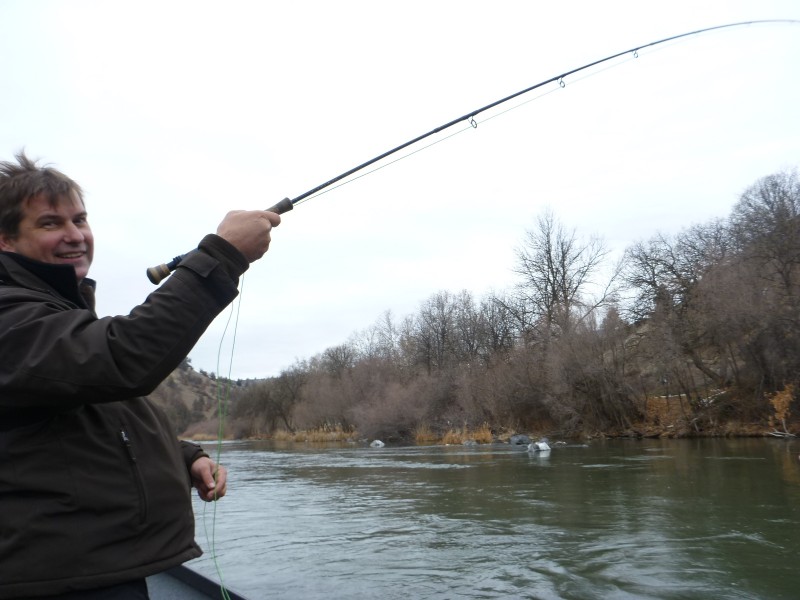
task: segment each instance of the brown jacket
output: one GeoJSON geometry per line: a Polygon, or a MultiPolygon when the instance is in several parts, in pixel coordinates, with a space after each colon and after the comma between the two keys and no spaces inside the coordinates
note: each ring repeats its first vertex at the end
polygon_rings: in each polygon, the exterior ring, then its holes
{"type": "Polygon", "coordinates": [[[178,442],[164,413],[144,397],[178,366],[214,318],[236,296],[238,279],[248,263],[229,243],[214,235],[205,237],[198,249],[188,254],[174,274],[127,316],[96,318],[93,305],[93,282],[87,281],[79,291],[72,268],[35,262],[10,253],[0,253],[0,470],[0,598],[50,595],[76,590],[100,587],[150,575],[202,554],[195,542],[188,465],[202,454],[200,447],[178,442]]]}

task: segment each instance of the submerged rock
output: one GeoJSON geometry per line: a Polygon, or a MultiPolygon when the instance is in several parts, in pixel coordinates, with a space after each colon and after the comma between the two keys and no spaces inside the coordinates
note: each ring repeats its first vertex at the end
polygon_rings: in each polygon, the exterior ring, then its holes
{"type": "Polygon", "coordinates": [[[513,434],[509,439],[509,443],[513,446],[526,446],[531,443],[531,439],[527,435],[521,434],[513,434]]]}

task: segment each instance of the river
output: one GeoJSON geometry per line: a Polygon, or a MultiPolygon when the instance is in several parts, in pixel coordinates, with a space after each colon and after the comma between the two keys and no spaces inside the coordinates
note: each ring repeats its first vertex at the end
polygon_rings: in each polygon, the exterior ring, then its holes
{"type": "Polygon", "coordinates": [[[504,444],[472,446],[392,447],[324,447],[295,445],[283,448],[266,442],[224,442],[218,455],[230,471],[228,496],[213,505],[196,500],[197,540],[207,553],[189,565],[252,599],[363,599],[533,598],[540,599],[800,599],[800,440],[732,439],[609,441],[555,448],[546,456],[504,444]]]}

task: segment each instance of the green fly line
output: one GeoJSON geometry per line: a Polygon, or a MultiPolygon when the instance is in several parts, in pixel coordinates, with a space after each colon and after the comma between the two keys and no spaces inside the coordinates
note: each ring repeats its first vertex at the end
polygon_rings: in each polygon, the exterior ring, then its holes
{"type": "MultiPolygon", "coordinates": [[[[221,452],[228,404],[230,399],[232,369],[234,352],[244,286],[244,273],[240,278],[240,288],[238,301],[232,306],[220,339],[217,355],[217,376],[215,388],[217,400],[218,429],[215,456],[215,462],[218,470],[221,466],[221,452]],[[224,384],[221,380],[220,373],[220,365],[223,343],[234,314],[233,336],[227,373],[224,384]]],[[[206,539],[209,545],[210,553],[220,584],[220,590],[223,600],[231,600],[227,591],[216,545],[217,499],[215,489],[211,521],[211,530],[209,534],[207,515],[208,502],[204,503],[203,514],[203,525],[206,539]]],[[[215,471],[214,476],[216,482],[217,473],[215,471]]]]}

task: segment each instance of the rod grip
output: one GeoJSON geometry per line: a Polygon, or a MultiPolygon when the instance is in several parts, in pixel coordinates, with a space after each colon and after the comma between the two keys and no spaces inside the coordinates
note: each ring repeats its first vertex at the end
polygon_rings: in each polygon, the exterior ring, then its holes
{"type": "Polygon", "coordinates": [[[282,200],[271,207],[266,209],[267,212],[273,212],[278,214],[282,214],[289,211],[293,210],[293,204],[288,197],[282,200]]]}
{"type": "Polygon", "coordinates": [[[168,262],[157,266],[148,268],[146,272],[148,278],[152,283],[157,285],[159,283],[168,276],[175,269],[182,259],[184,255],[179,255],[168,262]]]}
{"type": "MultiPolygon", "coordinates": [[[[148,279],[154,284],[158,284],[171,274],[171,272],[178,266],[184,255],[180,255],[168,262],[160,265],[148,268],[146,272],[148,279]]],[[[269,208],[266,209],[267,212],[273,212],[278,214],[282,214],[293,209],[293,202],[287,197],[269,208]]]]}

